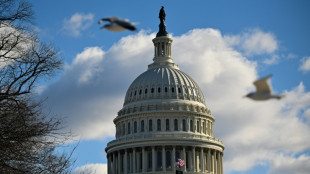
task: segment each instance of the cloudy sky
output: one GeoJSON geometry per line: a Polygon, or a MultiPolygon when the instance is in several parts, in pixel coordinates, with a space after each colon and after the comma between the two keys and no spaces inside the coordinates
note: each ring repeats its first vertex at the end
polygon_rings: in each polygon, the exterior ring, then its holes
{"type": "MultiPolygon", "coordinates": [[[[233,1],[189,1],[169,0],[145,1],[141,0],[123,1],[116,0],[107,2],[100,0],[85,1],[65,0],[53,0],[37,1],[31,0],[36,15],[35,22],[41,41],[53,44],[60,52],[65,62],[64,69],[54,78],[41,84],[38,90],[39,97],[48,98],[44,107],[66,121],[66,128],[71,129],[79,141],[79,145],[74,155],[77,159],[75,173],[92,170],[102,174],[106,172],[106,159],[104,150],[108,141],[113,139],[115,132],[113,120],[122,106],[126,91],[133,80],[147,69],[147,65],[153,62],[153,45],[152,40],[158,30],[158,13],[161,6],[165,5],[167,30],[173,38],[172,55],[179,68],[192,77],[200,86],[204,94],[207,106],[215,117],[215,137],[220,138],[225,143],[224,160],[224,169],[226,174],[262,173],[277,174],[306,173],[310,172],[310,39],[310,1],[277,0],[271,1],[264,0],[256,1],[237,0],[233,1]],[[272,74],[271,82],[274,93],[285,94],[285,98],[281,100],[272,100],[264,102],[255,102],[242,97],[247,93],[254,90],[253,81],[268,74],[272,74]],[[128,19],[136,24],[138,31],[115,33],[99,29],[98,19],[108,16],[117,16],[128,19]]],[[[73,142],[67,146],[72,147],[77,142],[73,142]]]]}

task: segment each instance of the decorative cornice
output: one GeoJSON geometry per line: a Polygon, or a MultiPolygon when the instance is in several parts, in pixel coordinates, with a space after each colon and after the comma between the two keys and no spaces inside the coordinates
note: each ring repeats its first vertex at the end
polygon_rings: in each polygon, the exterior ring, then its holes
{"type": "Polygon", "coordinates": [[[114,140],[110,141],[107,145],[106,151],[111,148],[119,146],[127,145],[131,145],[137,143],[141,144],[145,143],[149,146],[157,143],[160,142],[162,143],[165,142],[168,144],[172,144],[172,142],[182,142],[181,144],[179,143],[178,145],[197,145],[206,144],[218,146],[222,148],[223,151],[225,147],[221,140],[210,136],[197,135],[193,135],[186,133],[162,134],[155,133],[151,134],[147,133],[149,134],[141,134],[133,136],[121,138],[114,140]]]}

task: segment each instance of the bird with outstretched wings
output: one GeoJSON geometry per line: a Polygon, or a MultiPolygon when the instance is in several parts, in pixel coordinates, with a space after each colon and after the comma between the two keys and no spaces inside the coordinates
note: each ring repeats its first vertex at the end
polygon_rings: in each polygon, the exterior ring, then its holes
{"type": "Polygon", "coordinates": [[[103,18],[98,21],[98,24],[100,24],[105,21],[110,22],[101,27],[101,29],[106,29],[110,31],[117,32],[128,30],[132,31],[136,31],[137,30],[134,24],[129,21],[130,20],[125,19],[121,19],[117,17],[113,16],[114,17],[109,17],[103,18]]]}
{"type": "Polygon", "coordinates": [[[246,95],[245,97],[247,97],[253,100],[260,101],[262,101],[274,98],[279,99],[283,98],[285,96],[283,95],[276,95],[272,94],[272,88],[270,84],[270,81],[271,75],[269,75],[267,76],[262,78],[255,81],[254,81],[253,85],[254,84],[256,88],[256,92],[252,92],[246,95]]]}
{"type": "Polygon", "coordinates": [[[254,84],[256,88],[256,92],[261,93],[271,93],[272,89],[271,88],[270,81],[271,75],[269,75],[265,77],[255,81],[255,82],[252,83],[254,84]]]}

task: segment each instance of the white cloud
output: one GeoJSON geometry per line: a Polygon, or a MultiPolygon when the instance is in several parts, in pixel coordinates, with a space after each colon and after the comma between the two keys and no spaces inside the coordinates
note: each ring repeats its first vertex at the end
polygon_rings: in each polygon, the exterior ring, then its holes
{"type": "Polygon", "coordinates": [[[268,59],[263,60],[263,63],[268,65],[277,64],[278,63],[280,58],[279,55],[270,55],[272,56],[268,59]]]}
{"type": "MultiPolygon", "coordinates": [[[[256,63],[248,59],[239,51],[234,48],[231,40],[227,40],[228,37],[234,38],[234,36],[223,36],[220,31],[213,29],[196,29],[184,34],[173,38],[172,53],[175,63],[179,64],[180,69],[190,75],[200,86],[204,93],[207,106],[212,112],[216,119],[215,128],[215,136],[222,139],[226,146],[224,158],[225,174],[234,171],[244,171],[249,170],[253,167],[262,163],[273,165],[270,171],[277,171],[279,167],[286,165],[286,163],[275,164],[277,158],[291,158],[297,163],[310,163],[291,155],[301,153],[310,149],[310,142],[309,138],[310,130],[309,124],[299,120],[300,111],[305,111],[310,106],[310,92],[306,92],[305,88],[302,83],[292,90],[286,92],[286,98],[279,100],[272,100],[265,102],[256,102],[242,97],[255,87],[251,84],[257,77],[257,70],[256,63]]],[[[115,130],[113,120],[122,106],[126,91],[130,84],[137,76],[145,71],[153,58],[153,45],[151,41],[155,36],[142,31],[137,34],[125,37],[105,52],[97,47],[91,47],[86,49],[76,57],[72,64],[68,66],[59,81],[45,88],[44,96],[48,96],[47,104],[61,116],[68,117],[70,128],[84,138],[105,138],[109,136],[114,136],[115,130]],[[84,79],[85,73],[88,74],[82,84],[80,79],[84,79]]],[[[269,53],[267,47],[261,46],[261,53],[269,53]]],[[[259,35],[269,37],[268,33],[258,31],[259,35]]],[[[275,51],[276,47],[270,50],[275,51]]],[[[262,45],[266,43],[261,41],[262,45]]]]}
{"type": "Polygon", "coordinates": [[[63,24],[63,29],[65,33],[74,37],[76,37],[80,36],[82,31],[86,30],[88,28],[92,25],[94,19],[94,15],[91,13],[86,14],[80,13],[74,13],[76,14],[72,15],[70,19],[64,19],[63,24]]]}
{"type": "Polygon", "coordinates": [[[98,163],[99,164],[87,164],[83,166],[77,167],[73,172],[73,174],[86,174],[84,173],[91,174],[107,174],[107,166],[106,164],[102,164],[98,163]]]}
{"type": "Polygon", "coordinates": [[[306,57],[304,57],[301,61],[302,64],[301,65],[299,68],[299,70],[303,71],[304,72],[310,71],[310,56],[306,57]]]}
{"type": "MultiPolygon", "coordinates": [[[[211,103],[215,106],[211,108],[217,119],[217,124],[215,127],[215,133],[219,132],[226,145],[225,164],[226,171],[238,170],[245,171],[250,169],[260,161],[265,161],[274,164],[279,157],[278,151],[284,152],[287,154],[295,154],[304,152],[306,150],[310,149],[310,140],[307,138],[310,132],[309,124],[303,122],[298,117],[298,113],[308,107],[310,102],[310,93],[305,92],[302,82],[300,85],[291,91],[286,92],[286,98],[279,101],[275,100],[266,102],[257,103],[240,99],[234,103],[232,101],[226,105],[221,105],[226,111],[216,106],[223,100],[229,100],[227,96],[221,97],[221,99],[216,99],[211,103]]],[[[277,164],[283,166],[287,165],[285,163],[281,164],[277,164]]],[[[310,163],[308,160],[308,166],[310,163]]]]}
{"type": "Polygon", "coordinates": [[[275,37],[272,33],[264,32],[259,29],[251,29],[239,35],[229,35],[225,36],[225,39],[227,43],[238,48],[242,51],[243,51],[246,56],[250,56],[266,54],[271,54],[275,52],[278,48],[278,42],[275,37]]]}
{"type": "Polygon", "coordinates": [[[310,156],[304,155],[300,155],[299,157],[295,157],[290,155],[278,154],[280,155],[275,156],[273,161],[271,162],[270,167],[268,174],[280,174],[278,173],[285,174],[293,174],[291,173],[298,174],[308,174],[310,170],[310,164],[309,166],[310,156]]]}
{"type": "Polygon", "coordinates": [[[97,47],[91,47],[89,48],[85,48],[83,52],[78,54],[74,60],[73,62],[73,66],[76,71],[77,69],[76,73],[80,73],[75,75],[79,76],[79,78],[78,82],[81,83],[85,83],[89,81],[93,75],[95,73],[99,73],[102,71],[102,67],[99,65],[97,64],[100,63],[102,60],[104,55],[104,51],[101,48],[97,47]]]}
{"type": "Polygon", "coordinates": [[[48,97],[46,104],[48,109],[52,110],[58,115],[65,118],[69,128],[80,137],[88,139],[101,138],[105,138],[110,136],[114,136],[115,128],[112,120],[117,116],[117,112],[121,109],[126,91],[132,81],[142,72],[146,69],[148,63],[151,63],[152,57],[152,52],[153,48],[151,39],[155,35],[148,35],[142,31],[136,35],[127,37],[123,39],[118,43],[114,45],[106,53],[100,47],[90,47],[86,48],[76,56],[71,65],[67,65],[63,74],[59,81],[44,88],[42,95],[43,98],[48,97]],[[129,49],[134,45],[136,51],[129,49]],[[140,54],[137,50],[143,50],[140,54]]]}

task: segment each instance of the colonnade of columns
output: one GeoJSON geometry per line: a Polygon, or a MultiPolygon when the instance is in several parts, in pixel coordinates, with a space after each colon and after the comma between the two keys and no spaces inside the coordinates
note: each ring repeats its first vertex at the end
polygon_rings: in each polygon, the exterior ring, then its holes
{"type": "Polygon", "coordinates": [[[112,152],[107,154],[108,162],[108,174],[127,174],[131,173],[164,172],[175,172],[176,169],[181,170],[185,172],[190,172],[219,174],[223,174],[223,160],[222,162],[223,153],[217,150],[213,149],[200,147],[180,146],[146,146],[144,147],[139,147],[124,149],[118,151],[112,152]],[[185,161],[185,165],[182,167],[176,167],[175,163],[179,157],[180,158],[185,161]]]}
{"type": "Polygon", "coordinates": [[[166,40],[157,41],[153,40],[154,44],[154,55],[155,59],[157,57],[162,57],[164,56],[171,57],[171,51],[172,39],[166,39],[168,40],[164,39],[166,40]]]}

